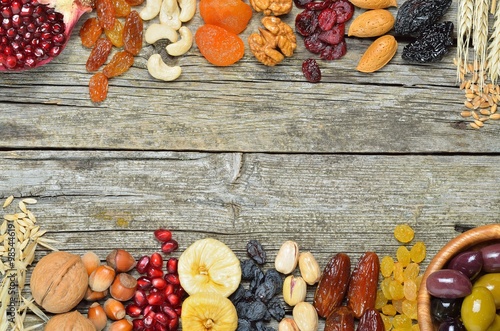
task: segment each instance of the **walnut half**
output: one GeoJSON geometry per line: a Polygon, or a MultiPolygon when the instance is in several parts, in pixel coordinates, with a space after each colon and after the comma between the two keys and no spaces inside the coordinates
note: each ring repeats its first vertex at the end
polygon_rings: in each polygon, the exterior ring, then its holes
{"type": "Polygon", "coordinates": [[[260,33],[253,33],[249,36],[248,41],[250,49],[258,61],[268,66],[273,66],[281,62],[285,56],[288,57],[292,56],[297,45],[295,35],[291,27],[287,24],[283,22],[278,18],[273,16],[266,16],[261,21],[265,28],[266,29],[259,28],[260,33]]]}
{"type": "Polygon", "coordinates": [[[277,16],[287,14],[291,11],[293,2],[293,0],[250,0],[250,3],[256,12],[263,12],[265,16],[272,15],[277,16]]]}

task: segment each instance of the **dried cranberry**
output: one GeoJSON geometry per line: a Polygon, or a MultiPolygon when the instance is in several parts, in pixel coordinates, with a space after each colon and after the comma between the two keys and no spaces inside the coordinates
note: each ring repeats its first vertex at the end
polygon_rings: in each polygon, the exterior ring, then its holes
{"type": "Polygon", "coordinates": [[[323,49],[328,45],[322,41],[318,38],[319,34],[320,33],[314,33],[304,38],[304,44],[306,48],[306,49],[315,54],[319,54],[324,50],[323,49]]]}
{"type": "Polygon", "coordinates": [[[336,24],[334,28],[330,30],[326,31],[322,31],[318,36],[319,40],[320,40],[330,45],[335,45],[339,43],[344,40],[345,26],[343,23],[341,24],[336,24]]]}
{"type": "Polygon", "coordinates": [[[340,58],[346,54],[347,49],[346,44],[344,39],[343,41],[342,41],[336,45],[329,45],[321,52],[320,57],[321,59],[328,60],[335,60],[340,58]]]}
{"type": "Polygon", "coordinates": [[[296,6],[296,7],[301,8],[305,8],[305,6],[309,3],[313,1],[314,0],[294,0],[294,2],[296,6]]]}
{"type": "Polygon", "coordinates": [[[351,19],[354,13],[354,6],[350,1],[346,0],[340,0],[332,2],[330,8],[334,9],[337,15],[337,23],[342,23],[346,22],[351,19]]]}
{"type": "Polygon", "coordinates": [[[323,10],[322,10],[318,16],[318,23],[321,30],[326,31],[331,30],[337,22],[337,14],[335,10],[331,8],[327,8],[323,10]]]}
{"type": "Polygon", "coordinates": [[[332,1],[328,0],[323,0],[325,1],[315,1],[308,3],[305,7],[307,10],[320,11],[330,6],[332,1]]]}
{"type": "Polygon", "coordinates": [[[315,31],[318,26],[318,21],[317,14],[313,11],[308,10],[304,10],[296,16],[295,23],[296,31],[303,36],[307,36],[311,35],[315,31]]]}
{"type": "Polygon", "coordinates": [[[321,71],[318,64],[315,59],[310,58],[303,61],[302,66],[302,71],[305,77],[308,81],[313,83],[318,82],[321,80],[321,71]]]}

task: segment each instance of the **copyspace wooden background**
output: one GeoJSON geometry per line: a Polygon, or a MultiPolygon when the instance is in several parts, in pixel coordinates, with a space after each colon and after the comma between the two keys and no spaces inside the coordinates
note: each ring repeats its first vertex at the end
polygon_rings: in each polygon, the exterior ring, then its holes
{"type": "MultiPolygon", "coordinates": [[[[463,92],[457,88],[453,48],[442,62],[424,65],[409,64],[401,60],[401,50],[408,40],[399,39],[398,53],[388,66],[373,74],[362,74],[355,70],[357,62],[371,40],[348,38],[348,54],[339,61],[320,61],[323,77],[321,84],[306,83],[301,71],[302,60],[314,56],[306,51],[299,35],[297,53],[276,67],[265,67],[255,60],[248,49],[243,59],[234,66],[219,68],[209,65],[194,45],[187,55],[174,60],[183,68],[183,75],[175,82],[154,81],[145,68],[147,57],[156,51],[154,46],[144,46],[131,70],[122,76],[111,80],[108,99],[99,105],[91,103],[88,96],[88,82],[91,75],[84,70],[89,51],[81,46],[77,33],[85,17],[75,29],[73,38],[62,55],[49,65],[27,73],[0,73],[0,196],[35,197],[39,202],[31,208],[48,238],[60,240],[57,248],[80,254],[92,249],[103,259],[114,248],[127,248],[137,257],[160,249],[151,232],[160,227],[171,228],[180,244],[176,257],[194,240],[209,236],[226,242],[240,258],[245,258],[245,243],[251,239],[261,240],[270,259],[265,268],[272,267],[275,254],[283,241],[290,239],[297,241],[301,249],[312,251],[322,267],[335,252],[348,252],[354,262],[364,251],[373,250],[382,255],[395,253],[398,243],[393,239],[392,230],[396,224],[409,223],[416,231],[416,239],[427,244],[429,256],[421,266],[426,266],[433,254],[458,233],[454,227],[470,227],[497,222],[500,209],[499,175],[500,123],[487,122],[481,130],[470,130],[459,114],[463,107],[463,92]]],[[[242,35],[243,40],[259,26],[260,14],[254,13],[251,23],[242,35]]],[[[197,15],[188,26],[194,31],[203,22],[197,15]]],[[[295,8],[284,20],[292,25],[299,10],[295,8]]],[[[444,18],[455,21],[456,3],[444,18]]],[[[85,313],[89,304],[82,303],[78,308],[85,313]]],[[[37,252],[37,260],[48,252],[42,249],[37,252]]]]}

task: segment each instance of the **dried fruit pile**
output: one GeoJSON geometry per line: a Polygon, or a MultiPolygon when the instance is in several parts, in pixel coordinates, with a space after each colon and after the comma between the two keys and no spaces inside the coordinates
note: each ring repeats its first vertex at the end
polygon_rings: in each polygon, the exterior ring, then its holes
{"type": "Polygon", "coordinates": [[[92,49],[86,63],[86,68],[88,72],[94,72],[100,69],[107,61],[114,47],[119,48],[123,47],[123,50],[115,53],[109,62],[104,67],[102,71],[94,74],[89,81],[89,91],[90,97],[93,102],[103,102],[107,97],[109,79],[123,74],[134,64],[134,56],[137,55],[142,48],[143,32],[143,22],[137,11],[131,9],[131,6],[138,5],[143,1],[135,2],[131,0],[96,0],[96,13],[97,17],[88,18],[80,30],[80,36],[82,45],[92,49]],[[125,19],[123,24],[120,19],[125,19]]]}

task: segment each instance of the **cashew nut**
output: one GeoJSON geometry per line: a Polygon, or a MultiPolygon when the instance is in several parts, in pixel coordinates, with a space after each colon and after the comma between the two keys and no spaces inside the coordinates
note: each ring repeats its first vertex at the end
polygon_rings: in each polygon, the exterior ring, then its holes
{"type": "Polygon", "coordinates": [[[177,0],[163,0],[160,11],[159,16],[160,23],[164,23],[177,31],[181,27],[182,23],[179,18],[180,14],[180,10],[178,5],[177,0]]]}
{"type": "Polygon", "coordinates": [[[178,3],[181,9],[179,18],[181,22],[187,22],[191,20],[194,16],[196,11],[196,0],[178,0],[178,3]]]}
{"type": "Polygon", "coordinates": [[[146,4],[144,8],[139,13],[140,17],[144,20],[150,20],[154,18],[159,14],[162,2],[162,0],[146,0],[146,4]]]}
{"type": "Polygon", "coordinates": [[[167,81],[172,81],[178,78],[181,74],[182,70],[180,66],[171,67],[164,63],[161,57],[162,56],[158,54],[154,54],[149,57],[147,64],[147,68],[150,75],[157,79],[167,81]]]}
{"type": "Polygon", "coordinates": [[[179,30],[179,32],[181,39],[176,42],[170,44],[166,46],[166,50],[169,55],[174,56],[178,56],[182,55],[188,51],[191,47],[193,42],[193,37],[192,33],[188,27],[184,26],[182,26],[179,30]]]}
{"type": "Polygon", "coordinates": [[[178,35],[177,31],[165,24],[161,23],[155,23],[150,25],[146,31],[144,36],[145,40],[148,44],[152,44],[161,39],[167,39],[174,43],[178,41],[178,35]]]}

